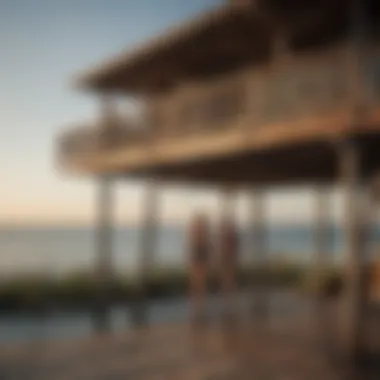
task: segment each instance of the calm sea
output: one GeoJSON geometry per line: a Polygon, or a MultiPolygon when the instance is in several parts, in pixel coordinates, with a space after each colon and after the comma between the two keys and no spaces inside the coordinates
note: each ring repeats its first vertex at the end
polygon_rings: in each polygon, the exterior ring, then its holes
{"type": "MultiPolygon", "coordinates": [[[[79,228],[61,227],[57,228],[0,228],[0,273],[2,278],[27,273],[49,273],[53,275],[58,275],[73,271],[90,269],[94,263],[96,251],[96,232],[90,228],[79,228]]],[[[268,228],[266,239],[268,252],[272,255],[288,257],[294,257],[298,260],[310,260],[313,250],[313,229],[307,226],[277,227],[268,228]]],[[[157,266],[183,266],[186,259],[186,240],[185,229],[180,226],[167,226],[160,229],[156,235],[157,249],[155,258],[157,266]]],[[[137,228],[116,228],[113,235],[113,258],[116,269],[121,272],[133,271],[136,266],[141,238],[141,231],[137,228]]],[[[328,250],[334,258],[344,247],[344,235],[336,228],[329,228],[327,234],[328,250]]],[[[241,260],[250,260],[249,239],[249,233],[241,230],[241,260]]],[[[376,238],[380,237],[379,231],[376,231],[376,238]]]]}

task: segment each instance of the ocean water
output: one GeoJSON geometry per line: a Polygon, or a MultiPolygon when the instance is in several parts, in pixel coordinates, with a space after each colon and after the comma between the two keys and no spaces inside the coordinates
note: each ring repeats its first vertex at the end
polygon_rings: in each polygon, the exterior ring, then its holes
{"type": "MultiPolygon", "coordinates": [[[[91,269],[95,262],[96,256],[96,231],[91,228],[54,227],[56,228],[0,228],[0,274],[2,278],[27,273],[48,273],[52,275],[59,275],[69,272],[91,269]]],[[[302,261],[310,260],[313,253],[313,231],[311,227],[305,226],[278,226],[267,229],[266,240],[268,254],[296,259],[302,261]]],[[[187,246],[185,229],[181,226],[168,226],[159,228],[156,238],[155,266],[160,267],[182,267],[186,261],[187,246]]],[[[116,271],[123,273],[132,272],[136,268],[139,249],[142,238],[140,229],[129,227],[122,228],[118,227],[113,234],[113,260],[116,271]]],[[[344,234],[337,228],[329,228],[327,232],[328,252],[333,259],[339,258],[339,253],[344,249],[344,234]]],[[[241,251],[240,256],[242,261],[252,259],[252,253],[250,249],[250,236],[247,231],[241,230],[241,251]]],[[[375,233],[376,241],[380,235],[378,231],[375,233]]]]}

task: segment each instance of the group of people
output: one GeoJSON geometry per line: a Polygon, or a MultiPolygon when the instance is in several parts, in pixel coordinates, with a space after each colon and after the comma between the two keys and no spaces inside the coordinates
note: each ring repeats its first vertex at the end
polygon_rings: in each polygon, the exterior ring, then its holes
{"type": "Polygon", "coordinates": [[[210,276],[216,277],[219,281],[220,286],[226,296],[230,296],[234,294],[236,289],[236,278],[238,255],[238,238],[237,229],[233,220],[227,216],[223,217],[216,231],[212,231],[211,224],[208,218],[205,214],[196,214],[191,222],[188,233],[189,251],[190,285],[190,294],[193,311],[193,322],[196,324],[204,322],[206,317],[206,306],[207,286],[210,276]]]}

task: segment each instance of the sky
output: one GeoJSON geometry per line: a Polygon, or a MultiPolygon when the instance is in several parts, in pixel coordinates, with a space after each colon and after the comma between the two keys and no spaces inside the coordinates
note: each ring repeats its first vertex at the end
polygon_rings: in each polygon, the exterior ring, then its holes
{"type": "MultiPolygon", "coordinates": [[[[221,4],[220,0],[0,0],[0,166],[1,174],[0,197],[0,224],[43,224],[90,223],[94,220],[96,209],[96,182],[86,178],[72,177],[60,171],[55,159],[55,137],[66,128],[78,122],[95,118],[98,113],[96,98],[80,92],[73,87],[73,76],[125,49],[130,49],[160,32],[203,10],[221,4]]],[[[185,188],[165,188],[162,194],[161,215],[166,221],[184,219],[195,206],[216,211],[218,207],[218,200],[213,193],[185,188]]],[[[268,216],[274,220],[284,220],[288,218],[300,221],[310,218],[313,200],[308,190],[297,192],[274,193],[269,195],[268,216]]],[[[136,222],[141,216],[144,193],[144,186],[124,180],[116,185],[116,218],[121,221],[136,222]]],[[[243,215],[247,204],[239,198],[238,208],[243,215]]]]}

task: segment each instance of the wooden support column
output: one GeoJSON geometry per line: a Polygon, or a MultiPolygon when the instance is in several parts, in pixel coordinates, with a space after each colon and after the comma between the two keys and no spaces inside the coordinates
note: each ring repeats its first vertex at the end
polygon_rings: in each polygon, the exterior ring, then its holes
{"type": "MultiPolygon", "coordinates": [[[[236,299],[237,295],[238,277],[237,268],[228,268],[222,267],[221,280],[224,303],[224,312],[225,322],[236,316],[237,308],[237,301],[236,299]]],[[[236,230],[237,235],[238,233],[238,227],[235,220],[235,189],[232,187],[228,187],[224,189],[222,196],[220,212],[221,221],[224,219],[231,220],[236,230]]],[[[224,249],[222,246],[224,237],[218,234],[218,240],[219,249],[224,249]]],[[[236,255],[239,255],[239,252],[235,252],[236,255]]],[[[237,248],[239,249],[239,243],[237,248]]]]}
{"type": "Polygon", "coordinates": [[[149,181],[146,188],[146,196],[144,208],[144,215],[143,224],[141,228],[141,248],[140,252],[137,284],[135,297],[136,296],[132,311],[132,319],[135,325],[139,326],[146,325],[148,322],[147,308],[148,308],[148,290],[154,264],[155,254],[157,243],[157,229],[158,193],[158,187],[156,181],[149,181]]]}
{"type": "Polygon", "coordinates": [[[378,208],[378,178],[374,176],[365,182],[362,198],[362,217],[361,221],[362,233],[362,237],[364,246],[363,265],[363,302],[363,330],[361,340],[364,349],[368,349],[368,343],[371,337],[373,325],[373,318],[370,317],[370,305],[373,294],[373,263],[374,265],[373,257],[377,250],[373,234],[373,229],[376,224],[376,215],[378,208]]]}
{"type": "Polygon", "coordinates": [[[109,329],[108,313],[111,299],[112,275],[113,270],[112,265],[112,238],[113,216],[113,197],[110,178],[106,177],[99,178],[98,200],[98,225],[96,233],[97,246],[96,269],[96,281],[98,289],[96,311],[94,316],[95,328],[98,331],[104,331],[109,329]]]}
{"type": "MultiPolygon", "coordinates": [[[[330,262],[331,254],[331,243],[332,243],[330,226],[334,225],[330,221],[329,215],[331,207],[331,203],[329,199],[330,194],[325,187],[320,186],[315,189],[315,218],[314,241],[314,259],[313,272],[315,280],[315,284],[318,290],[323,290],[324,280],[330,265],[333,263],[330,262]]],[[[322,291],[317,291],[317,303],[319,307],[324,298],[322,291]]]]}
{"type": "Polygon", "coordinates": [[[330,226],[332,226],[329,216],[331,205],[329,197],[330,195],[327,188],[322,186],[317,186],[314,190],[315,208],[314,249],[314,253],[313,262],[311,266],[312,270],[311,275],[314,287],[315,302],[312,316],[316,339],[323,345],[323,350],[331,349],[332,345],[332,337],[335,331],[334,323],[329,307],[329,299],[326,293],[326,279],[332,264],[330,259],[331,251],[331,243],[332,243],[330,226]]]}
{"type": "Polygon", "coordinates": [[[254,284],[253,294],[254,298],[253,312],[257,315],[263,317],[268,317],[269,302],[267,292],[267,288],[264,283],[267,279],[267,275],[269,269],[266,252],[266,245],[265,240],[266,236],[264,222],[265,224],[265,198],[262,190],[257,189],[250,192],[249,206],[250,220],[250,238],[251,250],[253,261],[253,272],[256,276],[253,278],[254,284]]]}
{"type": "Polygon", "coordinates": [[[345,214],[344,221],[344,229],[347,235],[347,240],[346,255],[342,264],[344,272],[344,288],[343,292],[341,313],[338,317],[342,328],[342,334],[341,338],[343,356],[348,362],[353,363],[359,358],[362,352],[363,344],[362,340],[363,336],[363,322],[365,301],[366,297],[365,290],[365,277],[364,264],[365,246],[362,221],[362,195],[361,166],[361,154],[359,146],[353,142],[345,141],[339,145],[338,150],[342,189],[343,190],[345,214]]]}

